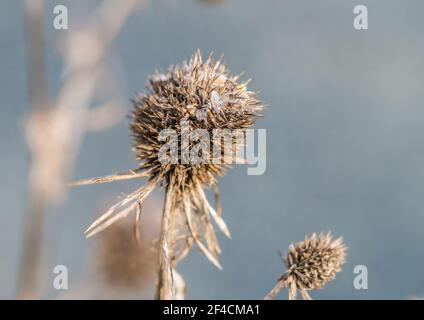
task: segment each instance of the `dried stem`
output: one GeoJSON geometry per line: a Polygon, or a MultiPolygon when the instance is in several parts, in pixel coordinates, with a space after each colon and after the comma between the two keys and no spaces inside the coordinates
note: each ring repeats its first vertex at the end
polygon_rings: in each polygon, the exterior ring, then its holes
{"type": "MultiPolygon", "coordinates": [[[[277,294],[282,290],[287,287],[288,289],[288,300],[296,300],[297,291],[297,287],[296,283],[292,277],[286,273],[279,280],[276,285],[264,298],[264,300],[270,300],[274,299],[277,294]]],[[[310,296],[304,288],[299,288],[301,295],[304,300],[311,300],[310,296]]]]}
{"type": "MultiPolygon", "coordinates": [[[[38,297],[38,278],[42,238],[44,217],[44,212],[46,208],[46,199],[43,197],[42,192],[38,192],[37,184],[32,175],[29,175],[28,188],[27,211],[25,216],[24,235],[18,282],[17,297],[21,299],[33,299],[38,297]]],[[[46,84],[44,60],[43,17],[43,0],[27,0],[25,4],[26,22],[27,59],[28,77],[28,83],[31,109],[35,112],[39,112],[47,106],[46,100],[46,84]]]]}
{"type": "MultiPolygon", "coordinates": [[[[131,12],[144,1],[140,0],[117,1],[113,0],[103,1],[85,27],[66,34],[64,58],[65,80],[54,101],[54,105],[49,105],[46,100],[46,82],[44,62],[43,21],[43,0],[25,0],[28,79],[28,83],[31,108],[27,123],[26,132],[31,159],[28,185],[27,208],[25,219],[24,236],[18,283],[17,296],[21,298],[38,298],[37,280],[40,261],[44,216],[52,203],[60,202],[65,193],[65,185],[74,163],[84,133],[93,128],[88,125],[92,116],[90,105],[95,94],[96,83],[103,67],[102,60],[109,46],[121,29],[131,12]],[[92,42],[87,46],[87,39],[92,42]]],[[[102,128],[113,123],[109,118],[102,117],[103,121],[102,128]]],[[[106,106],[106,111],[110,114],[111,107],[106,106]]],[[[97,116],[101,109],[95,109],[97,116]]]]}
{"type": "Polygon", "coordinates": [[[280,280],[276,285],[264,298],[264,300],[271,300],[283,289],[287,286],[287,284],[285,280],[280,280]]]}
{"type": "Polygon", "coordinates": [[[136,213],[134,227],[133,229],[134,237],[139,248],[141,248],[142,243],[141,241],[140,230],[139,225],[140,227],[140,220],[142,208],[142,203],[138,201],[137,202],[136,213]]]}
{"type": "Polygon", "coordinates": [[[136,172],[135,170],[131,170],[131,171],[123,173],[119,173],[111,175],[91,178],[89,179],[85,179],[76,181],[69,184],[69,186],[80,186],[105,183],[122,180],[126,180],[149,176],[147,172],[136,172]]]}
{"type": "Polygon", "coordinates": [[[155,298],[159,300],[168,300],[173,298],[172,270],[169,251],[169,230],[172,225],[171,217],[171,213],[173,201],[173,188],[171,182],[167,187],[165,191],[165,197],[161,222],[160,237],[158,251],[159,249],[158,260],[158,279],[156,291],[155,298]]]}
{"type": "Polygon", "coordinates": [[[176,270],[173,270],[174,285],[175,289],[175,294],[174,296],[175,300],[184,300],[186,295],[187,289],[184,279],[176,270]]]}

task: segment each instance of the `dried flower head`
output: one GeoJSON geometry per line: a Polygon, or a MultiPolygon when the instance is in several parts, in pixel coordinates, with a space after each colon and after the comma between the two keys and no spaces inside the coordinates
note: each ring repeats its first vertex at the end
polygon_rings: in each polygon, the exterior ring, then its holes
{"type": "MultiPolygon", "coordinates": [[[[166,73],[156,73],[150,77],[146,92],[137,96],[133,101],[134,107],[131,117],[130,132],[133,142],[133,149],[139,162],[138,168],[129,172],[80,181],[73,185],[80,185],[107,182],[148,176],[148,182],[113,206],[90,226],[85,233],[88,237],[104,229],[137,209],[152,190],[159,185],[165,187],[165,196],[161,223],[159,245],[159,272],[157,291],[157,298],[166,299],[174,297],[173,271],[177,262],[184,258],[195,243],[203,253],[216,267],[221,268],[218,258],[220,251],[212,222],[226,235],[231,236],[222,216],[216,177],[224,174],[229,165],[235,160],[236,151],[244,145],[244,139],[239,139],[239,133],[253,125],[263,107],[255,93],[247,90],[247,82],[238,82],[240,76],[232,76],[220,60],[214,62],[210,56],[203,62],[199,51],[180,66],[170,67],[166,73]],[[161,134],[170,130],[177,133],[177,162],[163,162],[161,156],[162,148],[169,143],[161,134]],[[218,145],[217,151],[198,147],[200,142],[195,139],[184,139],[185,135],[198,134],[199,132],[207,134],[207,145],[218,145]],[[229,141],[230,155],[228,151],[228,142],[215,144],[214,130],[238,131],[236,135],[232,135],[229,141]],[[215,209],[209,202],[204,191],[204,187],[211,187],[215,197],[215,209]],[[200,162],[186,161],[187,154],[202,158],[200,162]],[[214,161],[217,152],[221,158],[221,162],[214,161]]],[[[137,210],[136,221],[140,220],[141,210],[137,210]]]]}
{"type": "Polygon", "coordinates": [[[344,245],[341,237],[333,240],[330,233],[322,233],[318,235],[314,233],[313,235],[296,244],[290,244],[288,253],[284,259],[287,270],[279,279],[276,287],[272,289],[265,299],[272,299],[283,287],[288,287],[289,293],[289,299],[295,299],[296,291],[299,290],[303,299],[307,300],[311,299],[306,290],[321,289],[327,283],[335,278],[337,272],[341,271],[341,267],[345,262],[347,247],[344,245]]]}
{"type": "MultiPolygon", "coordinates": [[[[181,66],[171,67],[166,74],[157,73],[150,77],[147,93],[140,95],[135,99],[130,128],[135,152],[138,159],[141,163],[140,169],[150,173],[150,178],[154,180],[162,180],[167,185],[172,182],[176,192],[181,192],[187,188],[195,188],[197,184],[209,186],[215,184],[215,176],[223,174],[228,165],[226,161],[214,162],[212,152],[204,155],[204,161],[196,165],[190,162],[164,165],[158,156],[161,148],[165,143],[159,136],[162,130],[174,130],[181,135],[186,130],[187,135],[199,129],[212,135],[215,129],[239,130],[251,127],[257,118],[262,107],[259,101],[255,98],[256,94],[246,89],[247,83],[237,83],[239,76],[231,76],[220,60],[213,62],[210,56],[204,63],[198,51],[188,62],[184,62],[181,66]]],[[[182,141],[179,156],[183,157],[184,151],[193,150],[198,141],[190,141],[185,147],[182,141]]],[[[240,147],[238,139],[233,139],[232,148],[233,153],[240,147]]],[[[224,144],[221,144],[221,151],[224,155],[224,144]]]]}

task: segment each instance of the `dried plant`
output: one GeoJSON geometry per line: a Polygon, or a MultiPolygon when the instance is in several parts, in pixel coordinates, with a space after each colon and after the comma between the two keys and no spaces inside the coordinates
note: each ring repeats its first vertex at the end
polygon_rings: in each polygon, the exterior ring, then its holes
{"type": "Polygon", "coordinates": [[[123,113],[115,101],[108,102],[104,105],[92,108],[91,104],[98,86],[96,85],[101,75],[109,73],[103,59],[113,40],[117,35],[130,14],[145,1],[141,0],[129,0],[118,3],[113,0],[103,1],[96,9],[86,24],[80,28],[74,28],[64,34],[63,42],[65,49],[63,53],[64,63],[64,81],[56,97],[51,101],[47,98],[46,79],[44,67],[43,0],[25,0],[28,61],[28,77],[32,110],[27,117],[26,136],[31,159],[30,170],[28,176],[28,196],[27,213],[25,217],[25,228],[17,296],[21,298],[37,298],[39,294],[38,281],[43,228],[45,212],[54,204],[61,203],[66,193],[66,183],[73,168],[82,138],[87,131],[100,130],[116,123],[123,113]]]}
{"type": "Polygon", "coordinates": [[[347,247],[344,245],[341,237],[333,240],[330,233],[322,233],[318,235],[314,233],[313,235],[296,244],[291,244],[288,252],[284,260],[287,270],[279,279],[277,284],[265,297],[266,300],[273,299],[283,288],[288,287],[288,300],[295,300],[298,289],[304,300],[312,300],[307,291],[314,289],[320,289],[327,283],[335,278],[337,272],[341,271],[341,267],[345,262],[347,247]]]}
{"type": "MultiPolygon", "coordinates": [[[[172,129],[182,135],[182,121],[189,123],[188,133],[200,128],[212,133],[216,128],[233,130],[249,128],[259,116],[262,106],[255,93],[247,90],[247,82],[238,83],[239,76],[231,76],[220,60],[214,62],[210,56],[203,62],[199,51],[180,66],[172,67],[164,74],[157,72],[150,77],[146,93],[138,96],[134,99],[134,109],[131,116],[130,132],[133,142],[133,149],[140,164],[138,168],[125,173],[79,181],[72,185],[93,184],[142,177],[148,177],[147,183],[127,196],[108,210],[86,230],[86,237],[94,235],[135,210],[156,186],[161,185],[166,189],[160,229],[158,275],[156,299],[175,299],[173,272],[176,264],[186,256],[194,243],[198,246],[202,253],[216,266],[221,269],[218,257],[220,250],[212,223],[212,219],[226,236],[231,236],[222,216],[216,177],[224,174],[229,166],[223,143],[221,151],[224,156],[220,164],[209,161],[197,164],[189,163],[164,164],[160,161],[159,152],[164,143],[159,137],[161,130],[172,129]],[[216,209],[209,202],[203,189],[208,187],[212,188],[215,196],[216,209]]],[[[239,139],[231,139],[232,156],[244,145],[239,139]]],[[[195,145],[191,142],[187,145],[182,144],[177,153],[182,154],[195,145]]],[[[212,154],[203,154],[208,159],[212,159],[212,154]]],[[[136,221],[139,221],[140,211],[136,215],[136,221]]]]}
{"type": "Polygon", "coordinates": [[[114,288],[119,291],[124,288],[127,291],[136,291],[147,284],[154,276],[156,256],[156,252],[150,245],[149,238],[143,233],[139,234],[139,243],[135,242],[133,236],[133,227],[128,223],[124,221],[115,224],[103,233],[98,242],[96,247],[95,258],[97,269],[104,283],[110,287],[114,288]]]}

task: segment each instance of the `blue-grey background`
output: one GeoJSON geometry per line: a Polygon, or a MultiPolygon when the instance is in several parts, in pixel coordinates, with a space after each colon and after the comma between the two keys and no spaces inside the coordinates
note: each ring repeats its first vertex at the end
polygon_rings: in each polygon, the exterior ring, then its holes
{"type": "MultiPolygon", "coordinates": [[[[204,54],[214,51],[217,56],[224,54],[226,63],[235,74],[245,71],[246,77],[252,77],[251,89],[260,91],[261,99],[269,105],[256,128],[267,128],[267,170],[263,176],[247,176],[245,166],[234,167],[220,182],[225,219],[233,233],[232,241],[221,237],[223,272],[218,271],[196,250],[178,267],[189,287],[188,298],[261,299],[284,270],[277,252],[284,252],[291,242],[302,240],[305,234],[328,230],[343,236],[349,248],[348,260],[342,272],[323,290],[311,293],[313,297],[321,299],[342,299],[405,298],[424,295],[423,271],[424,267],[424,119],[423,60],[424,2],[419,0],[342,1],[334,0],[290,0],[280,1],[228,0],[219,5],[205,5],[193,0],[154,0],[132,15],[112,47],[119,54],[124,69],[125,93],[128,99],[143,88],[147,77],[155,68],[163,68],[187,58],[199,47],[204,54]],[[353,7],[358,4],[367,4],[369,12],[369,31],[353,30],[353,7]],[[358,291],[353,288],[353,267],[360,264],[368,266],[369,290],[358,291]]],[[[29,163],[23,132],[23,120],[28,108],[23,12],[23,1],[1,0],[0,5],[0,253],[0,298],[14,298],[25,208],[26,178],[29,163]]],[[[130,192],[137,184],[133,181],[70,190],[65,203],[49,213],[46,228],[44,265],[46,288],[50,287],[52,266],[63,264],[69,267],[70,288],[84,277],[90,267],[90,246],[94,240],[85,240],[82,232],[99,213],[99,202],[106,198],[109,205],[122,192],[130,192]]],[[[135,167],[125,120],[116,127],[85,136],[73,177],[80,178],[106,174],[135,167]]],[[[51,23],[54,4],[66,4],[69,10],[71,28],[85,19],[99,1],[54,1],[47,1],[45,28],[49,90],[52,97],[60,86],[62,62],[56,45],[62,31],[54,30],[51,23]]],[[[46,298],[53,298],[58,294],[47,288],[46,298]]]]}

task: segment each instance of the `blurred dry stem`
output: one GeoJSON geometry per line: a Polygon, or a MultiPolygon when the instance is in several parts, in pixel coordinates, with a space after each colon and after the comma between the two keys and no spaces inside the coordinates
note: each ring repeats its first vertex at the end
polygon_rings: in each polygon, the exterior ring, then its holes
{"type": "Polygon", "coordinates": [[[90,108],[100,74],[107,69],[101,61],[114,39],[119,33],[128,17],[143,1],[135,0],[117,1],[113,0],[103,1],[95,11],[86,26],[73,28],[65,32],[65,49],[63,53],[65,74],[64,81],[54,102],[49,106],[46,97],[46,78],[44,65],[43,18],[43,0],[27,0],[25,4],[26,16],[26,33],[28,56],[28,80],[31,110],[28,116],[26,130],[27,142],[31,157],[28,186],[27,207],[20,274],[17,294],[19,298],[39,298],[37,283],[39,269],[44,216],[49,207],[62,201],[66,192],[66,183],[72,170],[84,133],[90,130],[100,130],[115,124],[123,118],[124,114],[114,101],[94,109],[90,108]]]}
{"type": "Polygon", "coordinates": [[[169,243],[170,239],[169,234],[173,231],[169,229],[172,227],[171,218],[173,202],[175,203],[172,183],[166,190],[160,229],[159,251],[158,260],[158,277],[156,293],[156,299],[163,300],[168,300],[174,298],[173,285],[173,268],[171,267],[170,248],[169,243]]]}
{"type": "MultiPolygon", "coordinates": [[[[17,293],[18,298],[37,298],[38,278],[44,218],[44,214],[46,203],[41,187],[40,189],[32,169],[28,178],[27,195],[27,206],[23,234],[23,249],[19,273],[17,293]]],[[[25,21],[28,79],[27,77],[29,101],[33,114],[37,115],[45,110],[48,106],[46,96],[46,81],[44,59],[43,15],[43,0],[26,0],[25,5],[25,21]]],[[[38,158],[30,144],[31,162],[36,162],[38,158]]]]}

